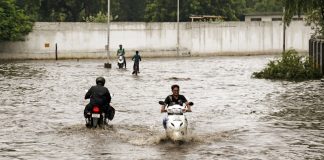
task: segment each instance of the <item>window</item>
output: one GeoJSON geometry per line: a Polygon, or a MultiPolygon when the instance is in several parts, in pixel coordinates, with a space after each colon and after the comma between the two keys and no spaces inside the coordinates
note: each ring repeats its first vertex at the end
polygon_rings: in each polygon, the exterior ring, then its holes
{"type": "Polygon", "coordinates": [[[261,21],[263,19],[259,18],[251,18],[251,21],[261,21]]]}
{"type": "Polygon", "coordinates": [[[282,18],[272,18],[272,21],[282,21],[282,18]]]}

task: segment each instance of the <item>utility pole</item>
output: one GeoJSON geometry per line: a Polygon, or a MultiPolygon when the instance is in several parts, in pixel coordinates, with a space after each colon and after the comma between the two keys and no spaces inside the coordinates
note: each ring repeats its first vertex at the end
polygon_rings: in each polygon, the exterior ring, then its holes
{"type": "Polygon", "coordinates": [[[179,0],[177,0],[177,56],[180,56],[179,51],[179,0]]]}
{"type": "Polygon", "coordinates": [[[111,68],[110,57],[109,45],[110,39],[110,0],[107,0],[107,44],[106,48],[107,52],[107,63],[104,64],[104,67],[107,68],[111,68]]]}
{"type": "Polygon", "coordinates": [[[286,46],[285,48],[286,39],[285,41],[286,37],[286,29],[285,14],[285,7],[283,7],[283,20],[282,18],[283,24],[283,54],[285,51],[286,46]]]}

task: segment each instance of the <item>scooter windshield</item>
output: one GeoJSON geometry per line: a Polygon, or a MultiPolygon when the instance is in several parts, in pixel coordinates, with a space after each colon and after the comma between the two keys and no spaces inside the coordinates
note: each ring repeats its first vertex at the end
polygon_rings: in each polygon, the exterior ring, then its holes
{"type": "Polygon", "coordinates": [[[167,109],[167,113],[170,114],[179,114],[179,115],[183,114],[183,109],[182,111],[183,107],[178,105],[173,105],[175,106],[169,106],[167,109]]]}

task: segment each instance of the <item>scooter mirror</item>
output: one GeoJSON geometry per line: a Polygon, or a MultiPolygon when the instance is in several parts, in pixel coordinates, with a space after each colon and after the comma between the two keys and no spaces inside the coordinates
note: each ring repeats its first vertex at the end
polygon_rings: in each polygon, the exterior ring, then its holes
{"type": "Polygon", "coordinates": [[[195,104],[193,102],[189,102],[189,105],[192,106],[195,104]]]}
{"type": "Polygon", "coordinates": [[[160,106],[161,105],[165,105],[166,104],[162,101],[159,101],[160,106]]]}

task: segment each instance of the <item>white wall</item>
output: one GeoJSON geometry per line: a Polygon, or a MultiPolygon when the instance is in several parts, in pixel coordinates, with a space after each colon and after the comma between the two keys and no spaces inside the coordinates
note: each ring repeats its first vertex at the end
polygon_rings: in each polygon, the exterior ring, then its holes
{"type": "MultiPolygon", "coordinates": [[[[192,25],[192,47],[190,48],[191,52],[201,55],[208,54],[230,55],[249,54],[261,54],[281,52],[283,47],[283,27],[281,22],[228,22],[226,23],[213,24],[207,23],[197,23],[192,25]]],[[[304,26],[303,22],[294,22],[286,29],[286,48],[293,48],[299,51],[307,52],[308,48],[308,41],[311,35],[311,30],[309,26],[304,26]]]]}
{"type": "MultiPolygon", "coordinates": [[[[243,55],[260,54],[277,53],[281,52],[283,44],[282,27],[281,22],[228,22],[216,23],[194,22],[184,22],[180,24],[180,54],[185,56],[190,55],[200,56],[215,55],[243,55]]],[[[0,59],[51,59],[55,58],[55,44],[58,44],[58,58],[101,58],[106,57],[105,45],[107,44],[107,25],[98,23],[51,23],[39,22],[34,25],[34,30],[27,36],[26,41],[18,42],[4,42],[0,43],[0,59]],[[44,43],[49,43],[50,47],[46,48],[44,43]]],[[[115,22],[111,24],[111,31],[110,44],[111,56],[115,56],[119,43],[125,47],[127,56],[132,56],[135,50],[139,50],[143,57],[176,56],[177,38],[177,27],[176,23],[141,23],[115,22]]],[[[308,41],[311,34],[311,30],[309,26],[305,26],[303,22],[298,21],[291,24],[286,33],[286,44],[287,48],[291,47],[304,52],[308,51],[308,41]]]]}

